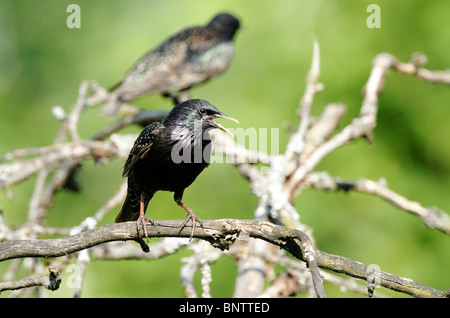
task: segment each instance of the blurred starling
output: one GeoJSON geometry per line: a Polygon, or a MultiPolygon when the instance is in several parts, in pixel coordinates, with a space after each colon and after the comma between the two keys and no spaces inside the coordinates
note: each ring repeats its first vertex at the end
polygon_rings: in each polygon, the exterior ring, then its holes
{"type": "MultiPolygon", "coordinates": [[[[130,101],[145,94],[158,93],[168,96],[174,91],[188,92],[190,88],[224,72],[228,67],[234,55],[234,46],[232,41],[236,31],[240,26],[239,20],[230,14],[223,13],[216,16],[205,26],[187,28],[175,34],[142,57],[129,71],[121,82],[116,85],[101,112],[108,116],[114,116],[122,103],[130,101]]],[[[180,100],[174,99],[177,104],[180,100]]]]}
{"type": "Polygon", "coordinates": [[[128,158],[124,166],[123,177],[128,177],[128,189],[127,196],[120,212],[115,221],[121,222],[137,220],[137,225],[142,224],[144,228],[144,235],[148,237],[145,225],[146,221],[154,224],[153,220],[145,216],[147,205],[155,193],[160,190],[174,192],[174,201],[188,213],[179,231],[185,227],[188,221],[192,219],[192,226],[191,239],[194,233],[196,222],[201,224],[201,220],[181,201],[184,191],[209,164],[211,149],[209,129],[218,128],[230,134],[228,130],[212,120],[216,118],[226,118],[237,122],[236,120],[224,114],[207,101],[199,99],[192,99],[181,103],[174,107],[165,119],[150,124],[140,133],[131,150],[128,158]]]}

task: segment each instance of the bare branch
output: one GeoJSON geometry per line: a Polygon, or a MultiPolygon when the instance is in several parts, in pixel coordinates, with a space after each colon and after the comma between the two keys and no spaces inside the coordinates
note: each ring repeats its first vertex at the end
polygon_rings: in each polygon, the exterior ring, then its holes
{"type": "Polygon", "coordinates": [[[240,253],[234,256],[238,259],[238,270],[233,297],[236,298],[252,298],[260,295],[264,287],[264,284],[268,276],[268,271],[270,271],[271,267],[265,260],[266,257],[260,257],[266,253],[272,253],[270,243],[252,238],[250,238],[244,242],[246,243],[240,241],[239,247],[240,253]]]}
{"type": "MultiPolygon", "coordinates": [[[[427,59],[422,55],[414,55],[410,63],[402,63],[390,54],[384,53],[377,56],[365,87],[359,116],[339,132],[335,132],[346,110],[344,105],[329,104],[318,119],[312,117],[311,112],[315,94],[324,88],[319,81],[320,69],[320,56],[318,43],[314,43],[312,63],[306,82],[305,92],[299,103],[300,125],[293,134],[283,155],[274,156],[261,152],[248,150],[224,134],[212,134],[215,153],[224,156],[235,164],[240,173],[249,180],[250,187],[258,198],[254,221],[242,220],[229,220],[205,221],[203,227],[196,230],[194,236],[200,240],[188,244],[190,229],[179,231],[180,221],[162,221],[146,226],[150,237],[167,237],[160,243],[151,245],[151,252],[141,238],[142,234],[135,222],[107,225],[96,228],[97,224],[109,210],[121,203],[126,193],[126,183],[91,217],[86,218],[80,225],[69,229],[46,228],[42,225],[55,194],[65,183],[82,160],[90,158],[106,161],[111,157],[125,157],[134,138],[113,133],[130,124],[145,125],[166,115],[167,111],[141,111],[131,105],[123,105],[124,117],[101,130],[87,141],[83,141],[77,130],[82,112],[107,100],[110,93],[93,82],[81,82],[77,100],[68,114],[59,106],[54,107],[53,113],[62,123],[52,146],[15,150],[0,158],[0,186],[10,197],[9,186],[38,173],[29,207],[27,223],[13,231],[0,219],[0,239],[13,240],[0,243],[0,261],[28,257],[59,257],[61,263],[68,258],[63,256],[78,252],[78,282],[83,282],[85,269],[92,257],[104,259],[157,259],[173,253],[187,245],[195,254],[184,259],[185,265],[181,268],[182,286],[187,296],[197,297],[193,277],[198,270],[202,275],[202,296],[210,298],[210,265],[226,253],[237,259],[240,274],[236,278],[235,296],[283,296],[307,290],[311,296],[326,297],[322,278],[365,294],[363,287],[352,284],[355,278],[366,280],[370,292],[376,284],[417,297],[449,297],[450,293],[440,291],[382,271],[377,272],[377,280],[372,279],[374,271],[371,267],[344,257],[328,254],[317,249],[313,244],[313,234],[301,221],[292,201],[302,188],[313,186],[319,188],[353,190],[376,195],[397,207],[420,217],[427,226],[450,234],[450,216],[433,208],[426,208],[397,194],[381,183],[363,179],[348,184],[313,171],[325,156],[356,138],[364,137],[371,143],[377,120],[378,102],[389,69],[433,82],[450,84],[450,71],[430,71],[421,67],[427,59]],[[272,273],[275,262],[287,267],[264,292],[263,287],[272,273]],[[319,267],[351,276],[352,280],[344,280],[319,270],[319,267]],[[37,240],[42,234],[49,233],[66,235],[70,231],[70,236],[57,239],[37,240]],[[239,236],[239,243],[236,249],[224,253],[239,236]],[[269,166],[263,171],[251,163],[262,163],[269,166]],[[141,245],[119,242],[128,240],[136,240],[141,245]],[[286,256],[286,251],[292,254],[296,259],[286,256]],[[295,261],[288,264],[287,258],[295,261]],[[93,94],[88,97],[89,88],[93,94]],[[270,219],[273,223],[261,221],[270,219]]],[[[49,277],[30,277],[24,280],[1,283],[0,288],[13,289],[42,285],[48,287],[59,285],[60,278],[52,278],[52,272],[49,277]]],[[[11,281],[17,273],[20,263],[13,261],[5,277],[11,281]]],[[[42,262],[34,261],[30,273],[42,273],[42,262]]],[[[81,295],[82,283],[75,290],[75,296],[81,295]]]]}
{"type": "MultiPolygon", "coordinates": [[[[301,121],[298,130],[291,138],[287,146],[285,155],[287,162],[294,160],[297,155],[303,150],[305,143],[305,136],[311,122],[311,111],[314,95],[323,89],[323,85],[318,82],[320,73],[320,51],[318,42],[314,42],[312,62],[307,78],[305,92],[299,103],[299,109],[301,121]]],[[[286,174],[290,174],[290,170],[289,172],[286,174]]]]}
{"type": "Polygon", "coordinates": [[[326,106],[322,113],[315,124],[309,129],[306,135],[304,148],[300,155],[299,162],[300,164],[304,163],[309,156],[321,145],[330,138],[332,134],[337,128],[346,111],[345,105],[341,104],[331,104],[326,106]]]}
{"type": "MultiPolygon", "coordinates": [[[[197,271],[200,270],[202,274],[202,291],[203,289],[202,298],[211,298],[210,287],[211,277],[209,264],[214,263],[223,255],[221,250],[214,248],[212,245],[205,241],[198,241],[188,245],[189,248],[194,251],[194,255],[181,259],[185,263],[181,268],[180,273],[183,292],[186,297],[191,298],[197,297],[197,295],[194,284],[194,276],[197,271]]],[[[188,241],[181,240],[187,245],[188,241]]]]}
{"type": "Polygon", "coordinates": [[[93,259],[110,260],[156,260],[175,253],[189,244],[189,239],[184,239],[176,237],[168,237],[159,242],[151,244],[151,248],[149,252],[143,253],[142,248],[138,245],[120,241],[111,242],[95,246],[94,248],[90,249],[90,255],[93,259]]]}
{"type": "Polygon", "coordinates": [[[49,276],[31,277],[26,278],[18,281],[14,281],[0,282],[0,291],[11,290],[16,290],[24,288],[32,287],[37,286],[42,286],[48,289],[53,291],[58,289],[61,282],[62,275],[58,269],[53,267],[49,267],[49,276]]]}
{"type": "Polygon", "coordinates": [[[416,76],[424,80],[434,83],[442,83],[450,86],[450,70],[445,70],[433,71],[420,67],[427,62],[427,57],[420,53],[413,53],[410,63],[402,63],[398,61],[395,57],[385,52],[386,57],[391,59],[391,65],[397,72],[416,76]]]}
{"type": "MultiPolygon", "coordinates": [[[[194,237],[209,241],[214,247],[225,249],[241,234],[267,241],[288,251],[297,258],[307,262],[315,284],[316,291],[321,297],[320,274],[316,265],[340,273],[344,273],[350,276],[367,280],[372,272],[369,266],[351,260],[347,258],[326,253],[312,248],[310,241],[306,234],[298,230],[275,225],[271,223],[249,220],[239,220],[223,219],[225,220],[204,221],[203,227],[196,229],[194,237]],[[313,252],[315,259],[310,259],[313,252]]],[[[107,242],[126,240],[136,240],[142,235],[136,227],[135,221],[116,224],[111,224],[83,232],[79,234],[57,239],[8,241],[0,243],[0,261],[16,258],[29,257],[59,257],[107,242]]],[[[418,297],[447,297],[446,293],[417,283],[411,280],[380,271],[380,285],[394,290],[399,291],[418,297]]],[[[179,233],[179,228],[183,220],[175,221],[160,221],[153,225],[147,225],[148,237],[190,237],[190,229],[186,227],[179,233]]]]}
{"type": "Polygon", "coordinates": [[[210,133],[213,146],[214,153],[217,154],[225,155],[229,162],[241,164],[242,163],[258,163],[271,164],[271,156],[266,153],[258,151],[254,151],[247,149],[243,146],[238,144],[229,136],[220,131],[216,130],[212,130],[210,133]]]}
{"type": "Polygon", "coordinates": [[[85,104],[85,100],[88,88],[88,81],[83,81],[80,86],[79,91],[78,98],[75,104],[72,109],[71,114],[67,118],[67,127],[69,131],[73,141],[78,142],[81,140],[77,128],[80,117],[85,104]]]}
{"type": "Polygon", "coordinates": [[[294,275],[289,271],[284,271],[279,275],[263,293],[258,296],[264,298],[278,298],[285,297],[298,294],[300,290],[299,278],[294,275]]]}
{"type": "Polygon", "coordinates": [[[301,183],[309,172],[310,172],[320,163],[322,159],[336,149],[344,145],[350,141],[356,138],[364,136],[370,141],[372,140],[372,134],[376,124],[376,117],[378,109],[378,97],[383,87],[386,75],[389,69],[391,60],[384,55],[380,55],[375,59],[371,73],[365,87],[364,98],[361,108],[359,117],[354,119],[351,124],[347,126],[340,132],[317,148],[302,165],[297,168],[293,174],[287,181],[285,185],[285,190],[290,196],[291,201],[298,190],[301,183]]]}
{"type": "MultiPolygon", "coordinates": [[[[361,294],[367,295],[367,288],[357,283],[357,280],[351,277],[349,278],[343,278],[329,272],[321,270],[321,274],[324,280],[334,284],[347,291],[350,291],[355,292],[361,294]]],[[[387,296],[379,292],[375,291],[373,294],[374,299],[375,298],[386,298],[387,296]]]]}
{"type": "Polygon", "coordinates": [[[143,110],[135,114],[129,114],[115,122],[112,123],[100,131],[95,134],[91,139],[94,140],[104,140],[113,133],[127,126],[132,124],[136,124],[145,127],[150,123],[164,118],[168,115],[168,111],[162,110],[143,110]]]}
{"type": "Polygon", "coordinates": [[[450,234],[450,216],[436,208],[428,207],[424,207],[419,203],[408,199],[396,193],[380,182],[365,179],[361,179],[353,182],[344,182],[340,179],[331,177],[325,172],[315,172],[307,175],[306,183],[310,186],[315,187],[320,189],[333,190],[341,189],[345,191],[349,191],[352,190],[375,195],[383,199],[398,208],[411,213],[417,216],[430,228],[435,228],[447,234],[450,234]]]}
{"type": "Polygon", "coordinates": [[[42,149],[43,156],[22,162],[17,162],[0,165],[0,189],[1,189],[24,180],[42,169],[54,166],[68,160],[83,158],[94,158],[98,157],[105,158],[111,158],[117,155],[117,149],[112,143],[99,141],[84,141],[80,142],[73,142],[53,145],[42,149]]]}
{"type": "Polygon", "coordinates": [[[409,200],[384,186],[379,182],[363,179],[354,183],[352,189],[369,194],[373,194],[382,198],[393,205],[397,207],[413,214],[421,218],[425,225],[429,227],[438,229],[445,233],[450,234],[450,216],[434,208],[426,208],[417,202],[409,200]]]}

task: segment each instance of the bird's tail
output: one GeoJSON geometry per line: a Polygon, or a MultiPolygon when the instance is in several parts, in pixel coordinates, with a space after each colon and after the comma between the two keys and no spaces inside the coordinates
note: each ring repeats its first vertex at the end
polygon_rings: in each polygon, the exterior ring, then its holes
{"type": "Polygon", "coordinates": [[[137,220],[139,216],[139,201],[137,207],[133,205],[133,201],[131,199],[129,194],[128,194],[123,205],[121,210],[115,220],[115,223],[125,222],[130,221],[137,220]]]}

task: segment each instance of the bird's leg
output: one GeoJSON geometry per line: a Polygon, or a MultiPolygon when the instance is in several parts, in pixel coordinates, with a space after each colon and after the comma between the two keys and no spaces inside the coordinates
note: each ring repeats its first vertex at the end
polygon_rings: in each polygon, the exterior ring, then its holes
{"type": "Polygon", "coordinates": [[[188,88],[179,92],[179,93],[176,98],[176,100],[178,104],[188,100],[190,99],[190,93],[189,88],[188,88]]]}
{"type": "Polygon", "coordinates": [[[178,94],[171,92],[162,93],[162,94],[164,97],[172,99],[173,102],[175,106],[185,101],[190,99],[190,95],[189,88],[188,88],[179,92],[178,94]]]}
{"type": "Polygon", "coordinates": [[[154,220],[150,218],[145,216],[145,194],[143,191],[140,196],[140,214],[138,219],[137,220],[137,227],[141,223],[143,227],[144,234],[148,243],[148,233],[146,227],[146,222],[148,222],[154,225],[154,220]]]}
{"type": "Polygon", "coordinates": [[[180,200],[175,200],[177,204],[183,208],[187,213],[186,219],[185,219],[180,228],[180,233],[186,225],[189,220],[192,220],[192,228],[191,232],[190,241],[192,240],[195,230],[196,224],[196,222],[200,223],[200,224],[203,228],[203,223],[201,219],[196,216],[195,213],[180,200]]]}

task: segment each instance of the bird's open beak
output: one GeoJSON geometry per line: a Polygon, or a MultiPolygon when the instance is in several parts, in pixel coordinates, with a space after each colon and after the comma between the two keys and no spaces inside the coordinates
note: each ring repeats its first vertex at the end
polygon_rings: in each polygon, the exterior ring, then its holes
{"type": "Polygon", "coordinates": [[[239,123],[239,121],[234,118],[233,118],[222,113],[220,114],[215,114],[212,116],[211,117],[211,122],[214,127],[219,129],[223,131],[233,137],[234,137],[232,133],[224,127],[218,123],[213,121],[212,119],[218,118],[222,118],[231,120],[237,123],[239,123]]]}

